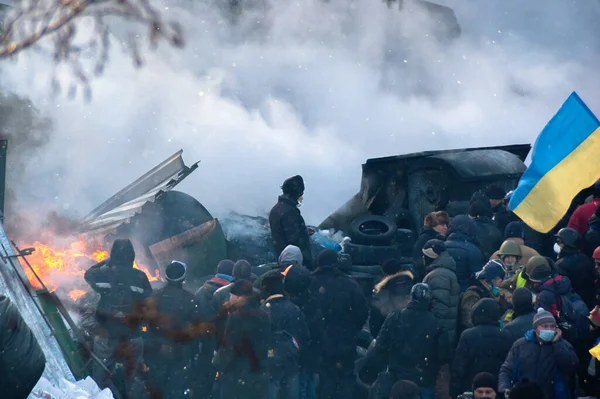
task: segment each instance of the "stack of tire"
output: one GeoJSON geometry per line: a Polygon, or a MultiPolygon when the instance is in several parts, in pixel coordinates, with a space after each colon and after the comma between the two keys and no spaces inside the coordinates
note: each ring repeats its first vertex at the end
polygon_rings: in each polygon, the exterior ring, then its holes
{"type": "Polygon", "coordinates": [[[388,259],[396,259],[405,264],[407,269],[412,267],[413,262],[411,255],[414,243],[414,234],[411,230],[403,229],[398,229],[394,221],[384,216],[372,215],[363,215],[352,222],[348,235],[351,241],[344,244],[344,252],[350,256],[351,264],[346,266],[344,271],[356,279],[364,289],[366,294],[370,296],[373,286],[381,277],[381,265],[388,259]]]}

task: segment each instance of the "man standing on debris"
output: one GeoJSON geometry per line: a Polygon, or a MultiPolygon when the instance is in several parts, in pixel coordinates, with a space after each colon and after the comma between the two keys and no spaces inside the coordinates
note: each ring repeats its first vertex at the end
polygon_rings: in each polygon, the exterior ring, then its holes
{"type": "Polygon", "coordinates": [[[313,269],[313,259],[311,251],[309,235],[303,218],[300,212],[299,208],[302,202],[305,188],[303,179],[299,174],[284,181],[282,187],[283,195],[279,196],[278,202],[272,209],[269,216],[269,220],[273,244],[277,258],[288,245],[293,245],[299,247],[302,253],[304,265],[309,269],[313,269]]]}
{"type": "MultiPolygon", "coordinates": [[[[127,366],[125,372],[127,380],[126,384],[131,385],[135,372],[142,362],[143,344],[139,329],[132,329],[125,324],[125,316],[132,313],[135,304],[139,303],[152,294],[152,289],[145,273],[140,270],[133,268],[135,253],[132,243],[127,239],[116,239],[112,247],[109,259],[94,266],[87,270],[84,277],[86,281],[100,296],[96,311],[99,328],[98,333],[94,339],[94,352],[104,363],[107,369],[114,374],[116,362],[124,362],[127,366]],[[134,361],[131,366],[131,357],[134,361]]],[[[93,378],[101,388],[105,388],[110,377],[104,368],[96,367],[93,371],[93,378]]]]}

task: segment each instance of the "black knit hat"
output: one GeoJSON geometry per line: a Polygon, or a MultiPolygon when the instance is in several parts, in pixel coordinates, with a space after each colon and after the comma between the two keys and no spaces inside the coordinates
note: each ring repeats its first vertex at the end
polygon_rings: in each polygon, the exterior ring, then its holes
{"type": "Polygon", "coordinates": [[[498,185],[490,185],[485,189],[485,193],[490,200],[502,200],[506,197],[506,192],[503,188],[498,185]]]}
{"type": "Polygon", "coordinates": [[[436,239],[428,240],[423,247],[422,252],[424,255],[431,259],[435,259],[445,251],[446,251],[446,247],[444,242],[440,240],[436,239]]]}
{"type": "Polygon", "coordinates": [[[217,273],[219,274],[223,274],[228,276],[232,276],[233,275],[234,263],[232,260],[228,259],[224,259],[219,262],[217,266],[217,273]]]}
{"type": "Polygon", "coordinates": [[[248,261],[241,259],[243,260],[238,260],[235,264],[233,268],[232,277],[237,280],[241,279],[244,280],[251,280],[252,276],[251,266],[248,261]]]}
{"type": "Polygon", "coordinates": [[[110,262],[115,265],[120,266],[132,266],[135,259],[135,252],[132,244],[129,239],[118,239],[114,241],[111,249],[110,258],[110,262]]]}
{"type": "Polygon", "coordinates": [[[167,281],[178,283],[176,282],[183,282],[186,277],[187,265],[183,262],[174,260],[165,268],[165,276],[167,281]]]}
{"type": "Polygon", "coordinates": [[[512,301],[514,309],[517,314],[522,315],[534,312],[533,303],[533,297],[531,291],[525,287],[521,287],[516,289],[513,293],[512,297],[512,301]]]}
{"type": "Polygon", "coordinates": [[[300,197],[304,193],[305,187],[303,179],[300,175],[296,175],[285,180],[281,188],[284,194],[288,195],[296,199],[300,197]]]}
{"type": "Polygon", "coordinates": [[[524,239],[525,235],[524,234],[524,227],[522,222],[518,221],[513,221],[508,224],[505,229],[504,234],[504,239],[506,240],[512,238],[519,238],[524,239]]]}
{"type": "Polygon", "coordinates": [[[476,374],[473,380],[473,391],[479,388],[491,388],[495,391],[497,391],[498,384],[497,377],[492,374],[485,372],[480,373],[476,374]]]}
{"type": "Polygon", "coordinates": [[[278,294],[282,294],[284,291],[284,277],[279,269],[275,269],[268,272],[262,275],[260,281],[260,288],[263,293],[267,296],[278,294]]]}
{"type": "Polygon", "coordinates": [[[332,250],[328,249],[325,249],[319,253],[317,257],[317,266],[320,267],[336,267],[337,265],[338,257],[336,252],[332,250]]]}

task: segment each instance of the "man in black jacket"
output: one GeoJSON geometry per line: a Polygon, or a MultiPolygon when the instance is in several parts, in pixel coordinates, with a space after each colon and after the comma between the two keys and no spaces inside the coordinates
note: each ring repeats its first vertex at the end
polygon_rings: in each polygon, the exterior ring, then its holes
{"type": "Polygon", "coordinates": [[[358,283],[337,269],[337,252],[330,250],[323,250],[318,257],[318,268],[313,274],[313,278],[310,290],[315,296],[315,313],[310,323],[310,331],[318,334],[312,338],[316,341],[316,346],[321,356],[320,366],[319,399],[335,399],[352,397],[355,381],[353,370],[356,357],[356,336],[365,324],[368,314],[368,307],[367,302],[358,283]]]}
{"type": "Polygon", "coordinates": [[[309,236],[305,222],[298,208],[302,201],[305,187],[304,182],[301,176],[297,175],[284,181],[282,187],[283,195],[279,196],[278,202],[272,209],[269,215],[269,220],[273,245],[276,257],[280,257],[279,256],[286,246],[291,245],[298,247],[302,251],[303,261],[304,265],[309,269],[313,269],[312,255],[309,236]]]}
{"type": "Polygon", "coordinates": [[[495,251],[499,249],[503,241],[503,235],[494,224],[489,213],[489,209],[480,202],[473,202],[468,209],[469,217],[475,221],[477,228],[476,236],[484,259],[489,259],[495,251]]]}
{"type": "Polygon", "coordinates": [[[299,308],[288,299],[284,293],[283,276],[279,270],[273,270],[264,274],[261,283],[261,295],[264,301],[261,307],[270,317],[271,323],[271,342],[269,360],[270,382],[270,399],[284,398],[289,399],[298,399],[299,393],[299,360],[301,351],[306,351],[310,343],[310,336],[304,315],[299,308]]]}
{"type": "Polygon", "coordinates": [[[524,287],[518,288],[513,292],[512,299],[514,313],[512,321],[505,325],[503,329],[512,335],[513,342],[525,336],[526,332],[530,330],[533,323],[533,318],[535,314],[533,303],[533,296],[530,290],[524,287]]]}
{"type": "Polygon", "coordinates": [[[473,327],[462,332],[451,369],[451,396],[455,397],[471,388],[473,379],[478,373],[487,372],[496,376],[509,351],[513,341],[510,334],[500,329],[499,322],[502,315],[500,307],[496,301],[490,298],[480,299],[473,309],[472,316],[473,327]]]}
{"type": "Polygon", "coordinates": [[[436,380],[440,367],[449,361],[450,345],[447,334],[441,323],[429,309],[431,300],[431,293],[427,284],[420,283],[413,286],[411,293],[411,300],[406,309],[395,311],[386,319],[376,340],[375,346],[369,351],[359,374],[362,381],[371,384],[377,377],[377,382],[373,385],[370,398],[381,399],[388,398],[392,387],[395,382],[401,380],[412,381],[421,388],[421,399],[433,399],[436,380]],[[383,372],[387,368],[387,372],[383,372]]]}
{"type": "MultiPolygon", "coordinates": [[[[116,363],[126,359],[117,359],[117,353],[131,353],[135,360],[133,366],[136,371],[142,361],[143,343],[139,329],[130,329],[125,323],[125,316],[132,312],[136,304],[140,303],[152,294],[152,289],[145,273],[140,270],[133,268],[135,253],[133,246],[128,239],[116,239],[113,244],[109,259],[94,266],[87,270],[84,276],[86,281],[100,296],[96,311],[96,315],[100,329],[94,340],[94,352],[105,364],[109,371],[114,371],[116,363]]],[[[93,371],[93,378],[101,388],[106,387],[108,376],[103,368],[95,367],[93,371]]],[[[134,379],[130,379],[125,384],[130,384],[134,379]]]]}
{"type": "Polygon", "coordinates": [[[181,398],[189,385],[189,372],[192,359],[198,351],[197,341],[179,342],[169,333],[183,330],[198,320],[198,307],[194,295],[183,288],[187,267],[183,262],[173,261],[165,270],[166,285],[153,293],[152,297],[148,301],[148,305],[160,314],[169,317],[169,322],[165,325],[151,325],[148,332],[144,338],[145,346],[145,362],[149,369],[151,388],[153,392],[160,393],[161,398],[181,398]]]}

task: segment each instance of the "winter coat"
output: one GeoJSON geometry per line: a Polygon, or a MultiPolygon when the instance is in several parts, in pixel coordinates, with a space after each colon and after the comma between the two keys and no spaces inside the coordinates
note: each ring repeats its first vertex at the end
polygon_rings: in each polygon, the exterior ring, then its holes
{"type": "Polygon", "coordinates": [[[492,219],[485,217],[479,217],[474,220],[477,226],[477,232],[476,237],[479,244],[484,259],[489,259],[495,251],[499,249],[503,242],[503,234],[496,228],[492,219]]]}
{"type": "Polygon", "coordinates": [[[463,331],[474,326],[472,320],[472,311],[479,300],[486,298],[491,298],[497,301],[500,306],[501,312],[503,314],[510,309],[510,293],[506,290],[501,288],[499,296],[494,296],[490,290],[490,286],[478,279],[475,284],[467,289],[462,295],[460,299],[460,331],[463,331]]]}
{"type": "Polygon", "coordinates": [[[308,269],[313,269],[313,261],[309,236],[305,222],[297,206],[297,202],[286,194],[279,197],[278,203],[271,210],[269,216],[269,220],[275,254],[278,258],[287,245],[293,245],[301,249],[303,259],[303,263],[308,269]]]}
{"type": "Polygon", "coordinates": [[[376,285],[373,291],[373,297],[371,301],[371,308],[369,318],[369,328],[372,336],[377,337],[380,329],[387,316],[396,310],[405,308],[410,298],[410,290],[412,286],[413,276],[411,272],[407,271],[403,271],[386,277],[376,285]],[[399,290],[396,284],[401,284],[403,287],[399,290]]]}
{"type": "Polygon", "coordinates": [[[448,334],[451,343],[455,342],[460,294],[460,287],[455,273],[456,269],[456,265],[454,261],[447,252],[443,252],[428,268],[429,272],[422,281],[430,286],[432,299],[431,302],[431,308],[433,313],[442,323],[448,334]]]}
{"type": "Polygon", "coordinates": [[[450,344],[447,334],[440,321],[428,309],[430,305],[426,302],[417,302],[411,301],[405,309],[395,311],[386,319],[376,340],[374,348],[369,351],[359,374],[361,381],[370,384],[376,379],[378,373],[387,367],[394,380],[409,380],[422,387],[434,387],[438,372],[441,366],[449,361],[450,344]]]}
{"type": "MultiPolygon", "coordinates": [[[[170,321],[169,327],[179,331],[187,328],[194,322],[199,321],[199,315],[197,303],[195,296],[184,289],[181,283],[171,282],[167,282],[165,286],[154,292],[151,298],[158,313],[169,317],[170,321]]],[[[145,344],[144,355],[150,358],[159,359],[160,363],[164,364],[185,363],[189,362],[196,353],[198,346],[196,341],[188,341],[178,342],[172,338],[164,335],[164,326],[152,326],[151,324],[147,334],[143,335],[145,344]]]]}
{"type": "Polygon", "coordinates": [[[564,295],[569,295],[572,291],[572,286],[568,277],[559,275],[545,282],[539,287],[539,292],[536,297],[535,308],[539,308],[540,307],[550,312],[558,319],[559,304],[558,303],[558,297],[564,295]]]}
{"type": "Polygon", "coordinates": [[[152,289],[146,275],[143,271],[133,268],[133,265],[114,265],[103,263],[99,263],[86,271],[84,277],[93,290],[100,294],[100,299],[96,307],[98,323],[102,329],[101,333],[115,339],[126,338],[131,338],[139,335],[139,330],[132,330],[124,324],[123,316],[132,312],[135,304],[140,303],[152,294],[152,289]]]}
{"type": "Polygon", "coordinates": [[[584,204],[576,208],[576,209],[571,216],[568,222],[567,227],[577,230],[582,237],[587,229],[589,220],[595,212],[597,208],[600,204],[600,198],[594,198],[592,202],[584,204]]]}
{"type": "Polygon", "coordinates": [[[21,315],[18,308],[5,295],[0,295],[0,385],[2,389],[2,397],[26,399],[44,372],[46,361],[44,354],[35,336],[21,315]]]}
{"type": "Polygon", "coordinates": [[[230,284],[232,280],[232,277],[224,274],[218,274],[211,279],[207,281],[196,291],[195,295],[198,305],[200,319],[203,321],[207,321],[214,317],[218,310],[213,307],[213,294],[219,289],[230,284]]]}
{"type": "MultiPolygon", "coordinates": [[[[521,238],[509,238],[507,239],[513,241],[519,245],[521,250],[522,256],[520,262],[521,265],[527,265],[527,264],[531,257],[535,256],[539,256],[539,253],[534,249],[524,245],[524,240],[521,238]]],[[[498,255],[499,249],[493,253],[489,260],[500,259],[498,255]]]]}
{"type": "Polygon", "coordinates": [[[368,316],[368,305],[364,295],[358,283],[335,268],[331,267],[318,268],[313,274],[313,280],[309,289],[315,296],[314,301],[315,313],[309,321],[311,333],[315,333],[313,339],[320,355],[323,363],[332,364],[350,362],[354,362],[356,355],[356,336],[364,325],[368,316]]]}
{"type": "Polygon", "coordinates": [[[525,337],[521,338],[514,343],[505,361],[500,370],[499,379],[499,393],[512,388],[516,382],[527,379],[540,385],[544,392],[544,399],[569,399],[568,379],[570,375],[574,373],[578,364],[578,359],[572,346],[566,340],[561,339],[554,343],[540,343],[533,330],[529,330],[525,337]]]}
{"type": "Polygon", "coordinates": [[[475,375],[481,372],[486,372],[497,375],[513,343],[512,337],[508,332],[500,330],[497,310],[490,306],[494,304],[492,299],[480,301],[472,310],[472,322],[474,327],[463,331],[460,337],[451,368],[451,396],[453,397],[470,390],[475,375]]]}
{"type": "Polygon", "coordinates": [[[214,362],[219,372],[219,378],[221,393],[220,399],[264,399],[268,397],[269,378],[268,361],[268,352],[271,340],[271,329],[269,315],[261,309],[258,299],[254,298],[247,298],[247,302],[230,314],[227,320],[223,340],[223,344],[218,351],[214,362]]]}
{"type": "Polygon", "coordinates": [[[449,233],[446,243],[446,248],[449,254],[454,260],[456,264],[456,275],[463,292],[471,283],[475,274],[483,268],[484,264],[484,258],[479,248],[474,243],[475,237],[460,231],[449,233]]]}
{"type": "Polygon", "coordinates": [[[503,234],[507,225],[512,222],[518,220],[518,218],[505,204],[501,204],[496,207],[492,209],[494,214],[492,219],[496,228],[503,234]]]}
{"type": "Polygon", "coordinates": [[[429,240],[436,239],[443,241],[445,240],[445,237],[441,235],[432,228],[425,225],[422,229],[413,249],[413,253],[415,276],[415,282],[421,282],[425,275],[425,270],[422,259],[423,255],[422,250],[424,246],[429,240]]]}
{"type": "Polygon", "coordinates": [[[572,288],[583,300],[589,309],[593,309],[595,296],[594,283],[595,276],[594,274],[595,268],[593,260],[589,257],[579,252],[572,253],[568,253],[561,252],[556,263],[557,270],[559,274],[568,277],[571,282],[572,288]]]}
{"type": "MultiPolygon", "coordinates": [[[[297,342],[299,351],[308,351],[310,343],[310,336],[307,324],[304,315],[299,308],[286,297],[282,295],[274,295],[265,300],[261,307],[270,316],[271,326],[271,338],[275,337],[278,332],[287,332],[297,342]]],[[[282,370],[270,370],[271,378],[275,377],[282,374],[290,375],[298,372],[298,358],[296,358],[294,363],[286,364],[282,370]]]]}
{"type": "Polygon", "coordinates": [[[514,317],[512,321],[511,321],[503,327],[503,330],[507,332],[511,335],[513,342],[520,338],[524,337],[527,331],[531,330],[533,323],[533,318],[536,312],[532,312],[514,317]]]}
{"type": "MultiPolygon", "coordinates": [[[[230,296],[230,292],[232,288],[232,284],[228,284],[216,290],[213,295],[212,302],[212,306],[216,314],[220,312],[224,304],[229,301],[230,296]]],[[[261,291],[255,287],[253,289],[253,295],[258,295],[261,291]]]]}

